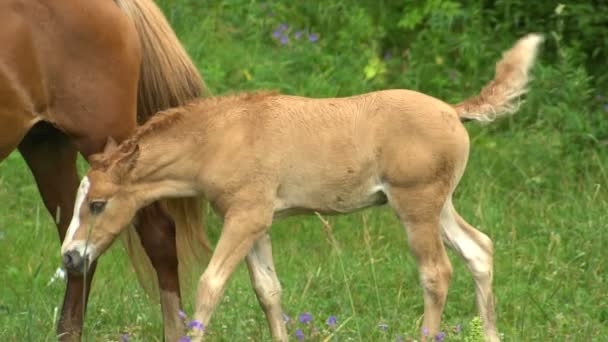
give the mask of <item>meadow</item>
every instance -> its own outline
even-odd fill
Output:
[[[536,31],[546,35],[529,91],[517,114],[488,126],[466,123],[471,139],[470,161],[453,201],[461,214],[495,241],[494,285],[499,330],[505,341],[608,341],[608,268],[608,150],[608,71],[605,64],[608,30],[597,22],[608,17],[608,5],[530,4],[524,1],[459,2],[430,0],[417,2],[336,0],[302,2],[241,0],[221,1],[163,0],[158,1],[214,94],[261,89],[277,89],[285,93],[320,97],[345,96],[386,88],[411,88],[453,103],[473,95],[493,76],[495,61],[524,33]],[[422,293],[414,260],[408,251],[406,233],[389,207],[380,207],[341,217],[325,217],[326,225],[316,216],[297,217],[276,223],[271,230],[277,272],[283,286],[283,309],[288,316],[291,338],[299,328],[307,340],[366,341],[392,341],[417,337],[423,309]],[[64,281],[52,278],[61,263],[56,228],[41,201],[32,177],[17,151],[0,163],[0,341],[55,341],[55,324],[63,296]],[[84,335],[87,341],[120,341],[126,333],[131,341],[162,341],[162,327],[159,304],[146,296],[136,279],[120,242],[100,259],[89,305]],[[270,339],[267,325],[251,288],[245,265],[238,269],[209,327],[211,341],[260,341]],[[444,341],[464,341],[470,336],[476,311],[472,278],[461,261],[450,251],[454,274],[443,319]],[[212,213],[206,222],[213,241],[218,237],[221,225]],[[297,321],[301,313],[311,313],[313,322],[306,324]],[[192,314],[192,294],[185,294],[186,313]],[[326,323],[329,316],[338,318],[335,327]],[[82,173],[88,167],[81,161]]]

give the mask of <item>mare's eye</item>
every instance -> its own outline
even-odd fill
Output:
[[[106,203],[106,201],[100,200],[97,200],[90,202],[89,207],[91,213],[95,215],[99,214],[104,210]]]

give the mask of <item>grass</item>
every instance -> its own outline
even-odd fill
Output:
[[[606,146],[585,137],[598,132],[607,115],[585,90],[587,80],[569,60],[549,64],[541,58],[528,100],[516,116],[488,128],[467,123],[472,143],[469,167],[456,193],[455,205],[464,217],[495,241],[495,288],[499,329],[506,341],[608,341],[608,274],[605,248],[608,244],[608,162]],[[380,88],[410,87],[453,102],[472,94],[491,77],[493,62],[512,41],[496,42],[489,48],[453,60],[448,57],[453,48],[440,42],[426,46],[413,39],[409,58],[382,59],[380,31],[364,7],[344,9],[337,0],[322,11],[314,5],[289,5],[280,1],[268,8],[255,1],[211,2],[204,4],[185,1],[162,1],[163,8],[215,94],[240,89],[278,88],[287,93],[320,96],[348,95]],[[416,336],[422,313],[422,294],[414,261],[408,252],[405,232],[388,206],[346,216],[326,218],[332,233],[316,216],[292,218],[274,225],[271,232],[278,273],[284,288],[283,309],[294,321],[301,312],[310,312],[323,337],[330,334],[324,321],[331,315],[337,316],[340,329],[334,336],[336,340],[384,341]],[[0,335],[4,341],[20,340],[33,341],[54,340],[56,313],[63,299],[63,281],[48,282],[61,263],[56,228],[43,206],[30,173],[17,152],[0,164],[0,301]],[[87,315],[85,335],[88,341],[119,340],[122,333],[128,333],[132,340],[153,341],[162,339],[160,305],[146,297],[133,275],[120,243],[100,260]],[[268,340],[269,333],[243,267],[239,267],[210,325],[212,341]],[[452,252],[454,275],[444,315],[445,332],[460,324],[464,332],[452,335],[449,340],[462,341],[476,313],[473,282],[467,270]],[[304,29],[319,34],[319,42],[292,39],[287,47],[271,37],[281,21],[289,22],[291,32]],[[208,218],[211,237],[216,238],[220,228],[217,217]],[[291,322],[290,335],[299,327],[310,337],[309,326]],[[449,72],[459,67],[460,77],[450,83]],[[186,294],[186,311],[192,314],[192,295]],[[387,331],[380,330],[378,324],[387,324]],[[389,46],[395,56],[399,47]],[[427,58],[438,53],[443,59]]]

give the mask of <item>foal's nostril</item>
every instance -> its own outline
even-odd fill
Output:
[[[84,259],[81,256],[79,252],[73,250],[66,252],[63,256],[63,262],[66,268],[71,271],[80,272],[83,267],[83,263]]]
[[[72,260],[72,258],[69,252],[68,252],[63,255],[63,262],[64,266],[68,267],[71,266]]]

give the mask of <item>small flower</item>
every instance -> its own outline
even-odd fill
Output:
[[[425,336],[429,336],[429,329],[427,327],[423,327],[422,332],[424,337]]]
[[[435,336],[435,341],[440,342],[442,342],[446,336],[447,335],[443,332],[441,332]]]
[[[308,324],[309,323],[313,320],[313,316],[310,313],[306,312],[299,315],[299,321],[304,324]]]
[[[302,32],[300,31],[296,31],[294,34],[294,38],[297,40],[299,40],[301,38],[302,34]]]
[[[456,334],[459,334],[461,332],[461,328],[462,329],[460,324],[458,324],[453,328],[453,332]]]
[[[387,331],[388,329],[388,324],[384,323],[380,323],[379,325],[378,323],[378,328],[383,331]]]
[[[284,313],[283,314],[283,318],[284,322],[286,322],[287,323],[291,321],[291,318],[287,315]]]
[[[289,38],[285,36],[282,36],[280,39],[280,43],[283,45],[285,45],[289,43]]]
[[[121,342],[128,342],[129,340],[129,336],[128,334],[124,334],[122,335],[121,336]]]
[[[337,324],[337,317],[335,316],[330,316],[327,320],[326,322],[328,326],[333,327]]]
[[[57,280],[65,280],[66,274],[66,272],[62,269],[64,268],[59,267],[55,272],[53,276],[52,276],[47,284],[47,286],[53,283]]]
[[[387,50],[384,54],[383,58],[384,58],[385,61],[390,59],[392,55],[391,56],[391,52]]]
[[[319,38],[317,34],[313,33],[312,33],[310,34],[309,35],[309,41],[315,43],[313,42],[317,42]]]
[[[182,337],[177,341],[180,342],[191,342],[191,337],[188,336],[184,336]]]
[[[295,334],[296,338],[300,341],[303,341],[304,339],[304,334],[302,330],[298,328],[298,329],[295,330]]]
[[[204,330],[204,326],[203,325],[200,321],[196,320],[192,320],[188,322],[187,327],[190,329],[196,329],[201,331]]]
[[[282,23],[279,25],[279,29],[278,30],[282,32],[282,31],[286,31],[288,29],[288,25],[284,23]]]
[[[178,315],[179,317],[182,321],[186,319],[186,314],[181,310],[179,310]]]
[[[459,76],[457,71],[453,70],[452,69],[449,73],[449,77],[451,81],[456,82],[457,78],[458,80],[458,76]]]
[[[280,30],[277,30],[273,31],[272,37],[276,39],[280,38],[282,36],[282,32]]]

